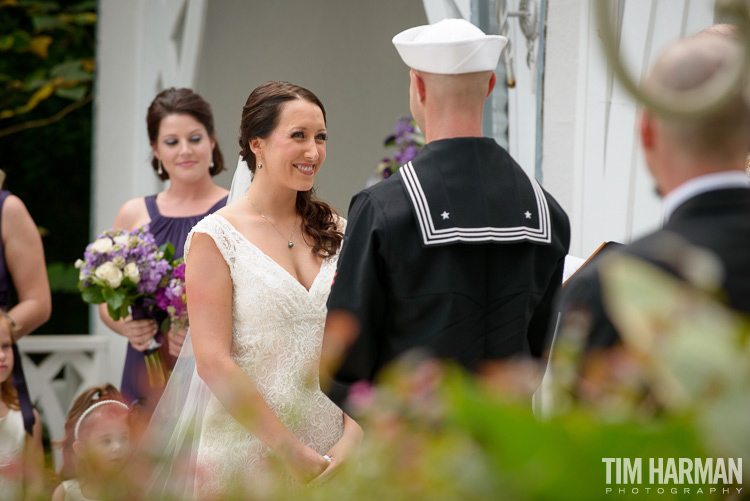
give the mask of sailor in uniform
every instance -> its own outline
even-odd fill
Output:
[[[393,42],[403,60],[411,68],[410,111],[428,140],[425,147],[393,176],[357,194],[351,202],[348,223],[328,304],[329,312],[323,346],[323,376],[330,357],[340,355],[338,370],[330,383],[329,395],[337,402],[343,402],[349,385],[359,380],[373,380],[381,368],[412,348],[428,349],[429,355],[453,360],[470,369],[476,369],[483,361],[503,359],[517,355],[542,356],[554,297],[560,288],[564,261],[569,246],[570,230],[567,216],[558,203],[491,138],[482,137],[482,108],[495,83],[495,69],[506,38],[487,35],[466,20],[448,19],[432,25],[414,27],[395,36]],[[358,334],[346,339],[348,325],[356,325]],[[341,345],[349,344],[344,354]]]

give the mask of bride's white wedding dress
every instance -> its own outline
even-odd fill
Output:
[[[326,303],[335,271],[338,255],[324,259],[319,272],[309,291],[282,267],[248,240],[221,215],[212,214],[197,224],[187,238],[185,256],[189,263],[189,247],[194,233],[204,233],[211,237],[228,265],[233,285],[233,335],[231,353],[232,358],[254,383],[268,405],[284,424],[305,444],[321,454],[326,454],[343,434],[343,413],[321,390],[319,384],[319,362],[326,312]],[[203,410],[203,403],[196,404],[197,410],[184,412],[183,422],[190,421],[191,431],[183,432],[183,436],[198,434],[191,447],[194,464],[189,468],[195,474],[185,491],[201,498],[218,495],[235,482],[247,485],[261,480],[267,470],[273,451],[231,416],[194,373],[185,400],[207,402]],[[168,447],[184,452],[184,444],[172,443]],[[177,429],[186,427],[185,422],[177,424]],[[169,384],[180,384],[171,379]]]

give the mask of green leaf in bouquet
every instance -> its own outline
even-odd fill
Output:
[[[174,245],[170,242],[167,242],[159,247],[159,249],[163,254],[163,258],[169,262],[172,262],[175,251]]]
[[[131,304],[131,300],[130,302],[127,298],[121,306],[119,312],[119,317],[124,318],[131,314],[130,313],[129,307]]]
[[[120,310],[125,300],[126,295],[122,290],[108,288],[103,290],[103,295],[105,300],[108,304],[113,310]]]
[[[121,312],[118,310],[113,309],[111,305],[108,302],[107,305],[108,312],[110,316],[113,320],[118,321],[122,318]]]
[[[90,304],[100,304],[105,302],[101,287],[96,285],[92,285],[87,287],[83,288],[81,292],[83,301]]]
[[[135,293],[137,290],[137,284],[130,279],[129,277],[125,277],[122,281],[120,287],[120,288],[133,291]]]
[[[113,305],[107,301],[107,306],[108,312],[110,316],[113,320],[117,321],[128,316],[129,315],[129,311],[128,307],[130,303],[126,297],[121,304],[117,308],[113,308]]]

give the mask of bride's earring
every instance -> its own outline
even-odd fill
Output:
[[[258,165],[258,169],[262,169],[262,161],[259,160]]]
[[[161,159],[159,159],[158,162],[158,168],[157,172],[159,176],[163,175],[164,170],[163,169],[163,165]]]

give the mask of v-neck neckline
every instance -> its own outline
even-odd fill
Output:
[[[221,215],[214,213],[213,215],[217,216],[224,220],[232,229],[235,232],[252,248],[256,250],[264,258],[283,271],[291,280],[299,285],[307,294],[311,293],[323,271],[324,264],[329,258],[323,258],[318,271],[309,289],[306,287],[285,268],[263,251],[236,228],[232,224],[231,222]]]

